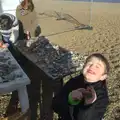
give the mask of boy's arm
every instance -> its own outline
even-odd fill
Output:
[[[96,100],[96,102],[89,106],[88,105],[88,109],[84,112],[86,113],[82,116],[82,119],[81,116],[78,115],[78,119],[76,120],[102,120],[103,117],[105,112],[106,112],[106,109],[108,105],[109,101],[107,97],[105,98],[103,98]]]
[[[63,112],[65,109],[67,111],[69,109],[68,106],[69,108],[68,103],[68,96],[70,92],[74,89],[74,85],[75,87],[78,83],[79,78],[80,80],[80,76],[78,76],[68,81],[62,88],[59,93],[54,96],[56,97],[54,97],[52,102],[52,106],[55,112]]]
[[[68,95],[72,90],[77,89],[76,85],[77,86],[78,86],[80,82],[79,82],[81,78],[81,75],[77,76],[76,77],[69,80],[62,88],[58,94],[62,94],[67,95],[66,97],[68,97]]]

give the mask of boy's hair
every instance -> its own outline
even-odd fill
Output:
[[[3,15],[0,16],[0,29],[4,30],[8,30],[12,28],[12,26],[13,22],[9,16],[3,14]]]
[[[98,53],[95,53],[87,57],[85,64],[88,62],[89,62],[89,60],[93,57],[95,57],[102,61],[105,65],[105,73],[108,74],[110,69],[110,66],[108,61],[102,54]]]

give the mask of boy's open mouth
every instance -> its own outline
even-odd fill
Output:
[[[95,71],[94,73],[93,71],[89,69],[88,68],[87,73],[94,75],[95,75]]]

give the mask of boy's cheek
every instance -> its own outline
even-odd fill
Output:
[[[87,70],[84,68],[82,72],[83,72],[83,75],[85,75]]]
[[[83,69],[83,74],[86,79],[88,77],[87,70],[88,69]]]
[[[89,67],[87,66],[86,65],[83,69],[83,74],[87,74],[87,71]]]

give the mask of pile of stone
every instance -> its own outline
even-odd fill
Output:
[[[16,90],[16,88],[17,88],[23,85],[23,86],[30,82],[27,76],[23,71],[19,65],[10,52],[7,48],[3,49],[0,49],[0,119],[4,116],[6,109],[7,105],[8,106],[11,95],[11,91]]]
[[[53,79],[60,78],[75,72],[77,71],[81,71],[82,68],[85,60],[87,56],[83,55],[70,51],[67,50],[55,44],[51,43],[50,43],[48,39],[44,37],[39,37],[37,41],[33,44],[31,46],[28,51],[32,53],[37,54],[38,58],[37,65],[38,63],[40,67],[41,65],[41,69],[48,73]]]
[[[10,92],[9,94],[1,95],[0,98],[0,119],[4,117],[6,110],[7,107],[9,103],[11,96]]]
[[[23,75],[22,71],[20,71],[18,64],[16,64],[14,59],[15,58],[11,57],[11,55],[7,49],[6,51],[2,52],[0,52],[0,84],[7,82],[13,81],[16,80],[16,81],[22,79],[20,78],[24,76]],[[1,51],[3,51],[2,49]]]

